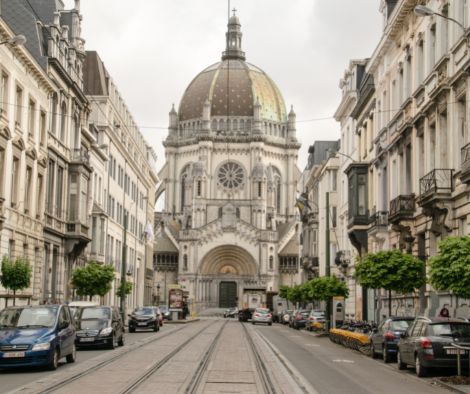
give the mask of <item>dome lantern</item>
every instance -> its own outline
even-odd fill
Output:
[[[236,10],[233,8],[233,14],[230,18],[228,24],[228,30],[226,34],[226,49],[222,55],[222,60],[246,60],[245,53],[241,49],[241,42],[242,38],[241,25],[239,19],[235,14]]]

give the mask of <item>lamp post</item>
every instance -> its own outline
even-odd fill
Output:
[[[25,36],[20,34],[12,37],[6,40],[0,42],[0,45],[7,44],[13,47],[19,46],[20,45],[24,45],[27,41]]]
[[[123,238],[122,254],[121,275],[121,285],[120,304],[121,312],[123,321],[125,321],[126,313],[126,295],[124,290],[126,287],[126,282],[127,266],[126,262],[127,256],[127,227],[128,217],[127,212],[128,211],[124,210],[124,215]]]

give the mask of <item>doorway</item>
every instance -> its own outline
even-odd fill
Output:
[[[224,308],[228,308],[237,306],[237,286],[236,282],[221,282],[219,286],[219,307]]]

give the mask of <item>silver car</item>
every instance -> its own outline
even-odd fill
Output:
[[[270,310],[266,308],[256,308],[252,316],[252,324],[262,323],[267,324],[271,326],[272,324],[272,314]]]

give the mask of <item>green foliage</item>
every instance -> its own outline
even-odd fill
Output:
[[[295,303],[298,302],[308,302],[314,300],[321,300],[326,301],[336,296],[348,297],[348,289],[346,284],[334,276],[330,277],[325,277],[315,278],[310,281],[303,284],[290,287],[282,285],[279,293],[281,297],[286,298],[290,301]]]
[[[374,289],[384,289],[394,291],[401,293],[408,293],[422,286],[425,282],[425,277],[424,273],[425,267],[424,262],[409,254],[406,254],[398,250],[388,250],[375,253],[367,254],[359,260],[355,267],[355,277],[362,286]]]
[[[122,283],[121,284],[116,291],[117,296],[122,297],[126,295],[128,295],[132,292],[133,284],[130,282],[126,281],[124,284],[124,287]]]
[[[95,295],[104,296],[111,288],[111,284],[114,278],[114,268],[109,265],[101,265],[92,260],[86,266],[75,269],[72,274],[72,284],[77,290],[77,294],[81,296],[87,296],[91,297]]]
[[[23,259],[21,258],[14,261],[5,256],[2,260],[1,274],[1,279],[0,281],[3,287],[14,291],[14,294],[17,290],[21,290],[30,287],[31,274],[32,272],[31,267],[27,259]]]
[[[305,284],[307,291],[308,300],[316,300],[327,301],[332,298],[337,296],[341,296],[347,298],[349,294],[349,289],[345,283],[334,276],[324,277],[315,278]]]
[[[442,240],[439,244],[439,254],[431,258],[429,261],[430,268],[429,273],[429,283],[437,290],[451,290],[457,297],[470,298],[470,237],[466,236],[463,237],[449,237]]]

